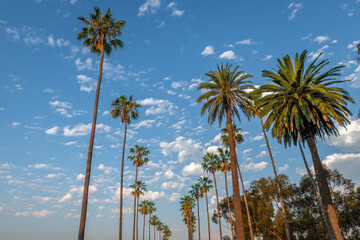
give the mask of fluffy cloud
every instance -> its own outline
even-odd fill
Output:
[[[89,93],[94,90],[96,89],[97,84],[96,80],[90,77],[86,77],[88,76],[81,74],[76,76],[77,79],[79,84],[80,84],[80,91],[84,91]]]
[[[77,68],[77,70],[81,70],[80,71],[85,69],[90,70],[92,70],[92,66],[93,60],[91,58],[87,58],[83,63],[80,58],[78,58],[75,60],[75,64]]]
[[[190,164],[185,166],[182,171],[183,176],[196,175],[200,175],[204,173],[202,168],[201,164],[193,162],[191,163]]]
[[[214,50],[213,46],[209,45],[208,46],[207,45],[203,51],[202,51],[201,55],[205,56],[212,55],[214,54]]]
[[[251,40],[253,39],[243,39],[245,40],[237,41],[236,44],[239,45],[239,44],[242,45],[249,45],[254,44],[256,43]]]
[[[236,55],[235,54],[232,50],[229,50],[224,52],[219,56],[221,60],[222,59],[226,59],[231,60],[236,59]]]
[[[59,203],[67,202],[68,201],[72,198],[72,194],[70,193],[68,193],[64,195],[59,201]]]
[[[71,118],[72,116],[73,115],[69,113],[69,111],[72,107],[72,103],[63,101],[56,100],[54,101],[50,101],[49,103],[52,108],[55,108],[55,111],[66,117]]]
[[[261,134],[254,137],[252,137],[251,136],[250,141],[258,141],[263,139],[264,138],[263,134]]]
[[[355,119],[357,120],[351,120],[351,124],[346,127],[346,129],[342,127],[338,127],[340,136],[335,137],[337,136],[330,137],[329,141],[328,143],[333,146],[335,146],[345,151],[353,152],[354,151],[360,151],[360,144],[359,146],[360,138],[360,119]]]
[[[266,55],[265,57],[260,60],[264,61],[268,61],[271,60],[273,56],[271,55]]]
[[[59,127],[57,126],[55,126],[51,128],[46,130],[45,133],[49,135],[53,135],[57,134],[57,133],[59,129]]]
[[[359,168],[360,170],[360,153],[353,154],[355,153],[345,154],[335,153],[333,154],[328,156],[323,160],[323,164],[327,165],[328,167],[332,169],[336,169],[346,177],[358,182],[360,181]]]
[[[279,167],[279,171],[282,172],[286,171],[289,167],[289,165],[287,164],[283,165],[285,166]]]
[[[314,40],[314,41],[320,43],[318,44],[322,44],[322,43],[330,40],[331,39],[327,36],[317,36]]]
[[[142,4],[139,8],[138,16],[142,16],[149,13],[152,14],[156,13],[156,11],[160,8],[161,4],[160,0],[146,0],[144,4]]]
[[[172,182],[174,181],[167,181],[169,182],[164,182],[161,184],[161,188],[165,190],[174,189],[178,189],[179,191],[187,185],[183,183]]]
[[[248,164],[241,164],[241,169],[245,172],[249,170],[256,172],[262,171],[263,170],[267,167],[268,163],[263,161],[264,162],[256,163],[256,164],[252,162]]]
[[[101,164],[96,168],[98,169],[105,172],[103,173],[108,175],[113,173],[116,172],[116,169],[112,167],[108,167],[103,164]]]
[[[191,139],[186,139],[186,138],[182,136],[175,138],[175,141],[169,143],[165,142],[161,142],[160,145],[162,151],[161,151],[164,156],[168,156],[172,152],[179,152],[178,155],[178,159],[181,163],[182,162],[186,160],[200,160],[202,156],[203,152],[203,149],[199,143]]]
[[[144,120],[136,124],[134,124],[134,129],[139,129],[137,128],[144,127],[148,128],[152,127],[152,124],[155,123],[155,120]]]
[[[151,191],[147,191],[149,192],[146,192],[142,198],[144,200],[152,200],[152,201],[164,198],[166,197],[166,195],[164,191],[159,192],[155,191],[156,192]]]
[[[12,126],[15,127],[19,126],[21,123],[19,122],[12,122]]]
[[[266,156],[267,151],[266,153],[266,151],[261,151],[261,153],[260,153],[255,157],[257,158],[261,158],[265,156]]]
[[[38,163],[33,165],[28,165],[29,168],[40,169],[54,170],[58,170],[62,169],[58,167],[54,167],[49,164],[42,163]]]
[[[90,135],[92,123],[86,124],[84,124],[80,123],[72,128],[71,130],[70,127],[71,126],[65,126],[63,129],[63,135],[67,137],[82,136]],[[97,123],[96,128],[97,133],[102,132],[110,132],[111,128],[110,126],[102,124],[98,124]]]
[[[79,195],[82,195],[83,193],[83,191],[84,187],[82,186],[75,186],[70,189],[70,193],[75,193]],[[98,190],[96,186],[92,185],[90,185],[89,188],[89,193],[92,194],[98,193],[97,192]]]
[[[178,107],[175,107],[173,103],[167,100],[157,99],[151,98],[147,98],[139,101],[137,102],[143,106],[151,106],[145,111],[145,115],[155,115],[167,113],[170,115],[173,115],[173,110]]]
[[[173,194],[169,197],[169,201],[171,202],[174,202],[180,199],[180,193],[172,193]]]
[[[19,29],[10,27],[7,27],[5,30],[6,34],[8,34],[14,42],[15,41],[19,41],[20,39]]]
[[[84,180],[85,179],[85,175],[83,174],[78,174],[76,178],[76,179],[80,181],[80,180]]]

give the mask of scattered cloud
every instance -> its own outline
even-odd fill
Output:
[[[90,77],[85,76],[87,75],[79,74],[81,75],[77,75],[78,82],[80,85],[80,91],[84,91],[89,93],[94,90],[96,89],[97,84],[96,80]]]
[[[268,61],[271,60],[273,56],[271,55],[266,55],[265,57],[260,60],[264,61]]]
[[[289,20],[293,20],[295,18],[296,14],[299,10],[303,8],[303,4],[301,3],[300,3],[291,2],[288,7],[288,8],[291,12],[289,16],[288,17]]]
[[[175,2],[171,2],[167,5],[166,9],[169,10],[173,11],[172,12],[172,16],[174,16],[179,17],[183,15],[185,11],[183,10],[179,10],[177,7],[178,4]]]
[[[289,167],[289,165],[287,164],[283,165],[285,166],[279,167],[279,171],[282,172],[286,171]]]
[[[337,126],[339,131],[339,136],[331,136],[328,142],[331,145],[341,149],[341,150],[350,152],[359,151],[360,151],[360,144],[359,146],[360,138],[360,119],[351,119],[351,123],[346,128]]]
[[[241,164],[241,169],[245,172],[249,171],[250,170],[256,172],[262,171],[263,170],[267,167],[268,163],[263,161],[259,163],[255,163],[251,162],[248,164]]]
[[[182,136],[175,138],[175,141],[167,143],[168,142],[161,142],[160,144],[161,150],[162,148],[161,152],[164,156],[168,156],[173,152],[178,152],[178,158],[179,162],[183,162],[187,160],[192,160],[192,161],[201,159],[203,153],[203,149],[200,144],[200,143],[195,141],[195,140],[188,138],[188,139]]]
[[[55,112],[57,112],[66,117],[71,118],[73,114],[69,113],[69,111],[72,107],[72,103],[64,101],[54,100],[56,101],[50,101],[49,103],[52,108],[55,108]]]
[[[160,0],[146,0],[139,8],[138,16],[142,16],[148,14],[152,14],[156,13],[159,8],[160,8],[161,4]]]
[[[29,168],[39,169],[54,170],[59,170],[62,168],[58,167],[54,167],[50,164],[42,163],[36,163],[38,164],[28,165]]]
[[[71,129],[70,126],[65,126],[63,129],[63,135],[67,137],[71,137],[84,136],[89,135],[91,131],[91,129],[92,123],[86,124],[81,123],[75,126]],[[97,133],[107,132],[106,133],[110,132],[111,128],[110,126],[102,124],[98,124],[97,123],[96,128]]]
[[[180,193],[171,193],[173,194],[169,197],[169,201],[172,202],[178,201],[180,198]]]
[[[50,128],[45,131],[45,133],[49,135],[53,135],[57,134],[57,133],[59,129],[59,127],[57,126],[53,126],[55,127]]]
[[[59,201],[59,203],[63,203],[68,201],[72,198],[72,194],[70,193],[68,193],[64,195]]]
[[[166,114],[173,115],[174,113],[174,109],[176,108],[173,103],[167,100],[157,99],[152,98],[148,98],[144,99],[137,102],[143,106],[151,106],[145,111],[145,115],[154,115],[163,114],[168,113]]]
[[[77,70],[81,70],[80,71],[87,69],[85,70],[91,70],[93,69],[92,64],[93,64],[93,60],[91,58],[87,58],[83,63],[81,60],[81,58],[77,58],[75,61],[75,64],[77,68]]]
[[[19,29],[11,27],[7,27],[5,30],[6,34],[8,34],[14,42],[15,41],[19,41],[20,39]]]
[[[201,164],[193,162],[191,163],[190,164],[185,166],[182,171],[182,175],[185,176],[193,175],[198,176],[204,173],[202,168]]]
[[[152,126],[155,122],[155,120],[142,120],[142,121],[136,124],[134,124],[134,129],[139,129],[137,128],[144,127],[148,128],[152,127]]]
[[[322,163],[329,167],[331,169],[336,169],[346,177],[358,182],[360,181],[359,173],[360,165],[360,153],[353,153],[345,154],[339,153],[335,153],[333,154],[328,156],[324,159]]]
[[[314,61],[318,56],[319,58],[319,59],[324,58],[325,54],[324,55],[324,50],[328,49],[329,47],[328,45],[324,45],[324,46],[320,48],[315,52],[310,52],[308,55],[308,56],[310,59],[310,61]],[[319,56],[321,53],[322,55],[319,57]]]
[[[54,212],[55,211],[50,211],[43,209],[44,210],[31,212],[27,211],[21,212],[17,212],[13,215],[16,217],[25,217],[32,216],[38,218],[42,218],[47,217],[53,214]]]
[[[348,44],[348,49],[351,49],[353,51],[357,51],[357,47],[360,42],[360,40],[355,40],[357,41],[353,41],[353,42]]]
[[[83,174],[78,174],[76,178],[76,179],[80,181],[85,179],[85,175]]]
[[[236,55],[235,54],[232,50],[229,50],[224,52],[220,55],[219,56],[220,59],[224,59],[231,60],[236,59]]]
[[[16,127],[22,124],[19,122],[12,122],[12,124],[10,124],[14,127]]]
[[[257,158],[261,158],[265,157],[267,152],[266,151],[262,151],[255,157]]]
[[[236,42],[237,45],[250,45],[257,44],[251,40],[253,39],[248,38],[250,39],[246,39],[239,41]]]
[[[314,40],[314,41],[319,43],[320,44],[324,43],[322,42],[330,41],[330,38],[327,36],[317,36]]]
[[[261,135],[258,135],[254,137],[250,137],[250,141],[258,141],[263,139],[264,138],[263,134],[259,134]]]
[[[208,45],[208,47],[207,45],[203,51],[202,51],[201,55],[206,56],[215,54],[214,53],[214,47],[210,45]]]

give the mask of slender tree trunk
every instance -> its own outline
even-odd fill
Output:
[[[233,223],[232,219],[231,210],[230,201],[228,192],[227,177],[227,169],[224,173],[225,175],[225,179],[226,193],[228,206],[229,214],[230,223],[231,227],[232,239],[235,239],[234,231],[233,227]]]
[[[318,187],[314,178],[311,172],[306,159],[305,155],[303,151],[302,145],[299,139],[299,146],[303,159],[305,165],[310,179],[313,186],[314,190],[316,193],[321,210],[323,215],[324,219],[326,218],[325,215],[325,210],[323,205],[322,204],[321,197],[319,192]]]
[[[208,201],[207,193],[205,193],[206,201],[207,214],[208,228],[208,236],[209,240],[211,240],[210,225],[209,216]]]
[[[136,165],[136,169],[135,184],[135,188],[134,192],[135,190],[134,199],[134,209],[133,224],[133,240],[135,240],[135,228],[136,224],[135,226],[136,220],[136,198],[137,200],[136,195],[136,191],[137,185],[136,187],[137,179],[138,172],[138,168]]]
[[[278,177],[274,161],[270,147],[269,143],[264,127],[263,121],[261,117],[259,117],[261,122],[262,129],[266,142],[272,165],[275,177],[275,181],[277,186],[277,190],[279,195],[281,206],[281,210],[284,222],[285,229],[287,238],[287,240],[289,240],[291,239],[290,234],[290,232],[287,219],[285,207],[281,190],[280,184],[278,180]]]
[[[199,240],[201,240],[200,225],[200,221],[199,206],[199,198],[197,198],[197,207],[198,221],[198,232]]]
[[[151,215],[151,214],[150,212],[149,217],[149,224],[148,222],[149,226],[149,240],[150,240],[150,234],[151,236],[150,230],[151,226],[150,228]]]
[[[104,56],[104,49],[102,49],[101,52],[99,71],[98,81],[95,99],[94,111],[93,116],[93,120],[91,129],[91,133],[88,152],[87,164],[85,178],[83,193],[83,197],[81,213],[80,222],[79,227],[78,240],[83,240],[84,238],[87,209],[88,201],[88,192],[90,181],[91,165],[92,161],[93,147],[95,134],[97,115],[99,98],[100,90],[102,75],[102,71]]]
[[[154,240],[156,239],[156,229],[154,224]]]
[[[325,220],[329,235],[329,240],[341,240],[343,239],[336,214],[335,208],[334,208],[332,200],[328,183],[326,177],[317,149],[314,136],[308,136],[306,139],[307,142],[312,155],[314,166],[315,171],[315,175],[317,180],[321,197],[321,201],[323,206],[325,210]]]
[[[138,230],[139,232],[138,227],[138,216],[139,202],[139,198],[138,196],[137,201],[136,216],[136,240],[138,240]]]
[[[192,240],[192,236],[191,229],[190,221],[188,218],[188,225],[187,223],[188,227],[188,240]]]
[[[234,201],[235,221],[235,232],[238,240],[245,240],[244,223],[243,224],[241,205],[241,200],[240,196],[239,187],[238,177],[236,165],[237,163],[234,136],[232,130],[232,117],[230,112],[230,108],[229,105],[226,109],[227,128],[228,132],[229,146],[230,151],[231,171],[232,178],[233,194]]]
[[[246,194],[243,180],[242,176],[238,162],[237,163],[237,167],[239,174],[240,179],[243,191],[244,199],[247,215],[248,221],[250,232],[250,234],[251,240],[254,240],[254,237],[252,225],[250,213],[248,205],[247,198]]]
[[[159,229],[159,240],[161,240],[161,231]]]
[[[120,187],[120,215],[119,232],[119,240],[122,240],[122,220],[123,196],[123,174],[124,162],[125,146],[126,142],[127,126],[127,121],[125,121],[124,139],[123,144],[122,159],[121,166],[121,170]]]
[[[144,215],[143,228],[143,240],[145,240],[145,213]]]
[[[222,236],[221,219],[220,208],[219,209],[219,205],[220,207],[218,197],[217,184],[216,179],[214,171],[212,174],[213,174],[214,181],[216,194],[217,204],[218,215],[219,227],[220,235],[220,239],[223,239]]]

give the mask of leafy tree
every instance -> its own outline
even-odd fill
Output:
[[[138,240],[138,217],[139,201],[140,195],[144,195],[147,191],[145,182],[141,181],[135,181],[137,182],[129,186],[132,188],[131,195],[135,196],[134,197],[134,220],[133,225],[134,223],[133,230],[133,240],[135,239],[135,225],[136,227],[136,237]],[[135,223],[135,217],[136,219],[136,226]]]
[[[101,14],[99,7],[94,7],[95,13],[90,14],[90,19],[83,17],[77,17],[85,26],[79,34],[78,33],[77,39],[83,41],[83,46],[90,48],[91,52],[100,55],[100,60],[99,73],[96,93],[94,110],[91,131],[88,154],[86,172],[85,177],[83,197],[79,229],[78,239],[83,240],[84,238],[85,227],[87,208],[88,196],[88,192],[90,181],[90,177],[92,157],[96,125],[98,106],[102,73],[103,62],[105,54],[109,56],[113,48],[117,50],[118,47],[123,47],[123,42],[118,37],[122,35],[121,28],[125,26],[125,21],[116,21],[112,15],[109,8],[105,14]],[[120,230],[120,234],[119,239],[121,239],[121,227]]]
[[[239,240],[244,240],[245,238],[244,227],[240,202],[240,196],[238,178],[236,166],[236,155],[234,135],[232,129],[232,124],[233,118],[237,117],[240,121],[239,109],[248,117],[247,106],[249,102],[247,90],[252,88],[251,81],[245,80],[253,76],[246,74],[242,71],[238,71],[238,66],[233,70],[231,70],[231,65],[217,66],[217,71],[211,71],[205,74],[209,78],[209,82],[201,83],[198,88],[198,90],[208,90],[196,100],[198,103],[206,100],[201,111],[202,116],[205,112],[209,112],[208,119],[209,124],[213,124],[218,118],[219,126],[221,126],[222,118],[226,115],[226,125],[228,130],[231,168],[233,192],[235,203],[235,229]]]
[[[201,233],[200,222],[199,205],[199,198],[203,198],[204,194],[201,187],[200,183],[197,183],[193,185],[192,184],[191,188],[190,192],[189,192],[194,199],[196,199],[197,203],[197,210],[198,226],[198,230],[199,240],[201,239]]]
[[[198,180],[199,183],[202,191],[205,195],[206,201],[207,216],[208,226],[208,234],[209,240],[211,240],[210,225],[209,215],[208,200],[207,194],[213,186],[212,185],[211,186],[212,182],[208,177],[200,177]]]
[[[153,227],[154,225],[154,240],[157,238],[155,238],[156,236],[156,228],[158,220],[159,220],[157,216],[155,215],[153,215],[150,219],[150,223]]]
[[[151,222],[151,218],[152,220],[151,214],[155,212],[157,210],[155,206],[155,203],[151,201],[147,201],[148,208],[149,218],[149,240],[150,240],[150,225],[152,225]]]
[[[284,141],[286,147],[292,143],[296,145],[299,138],[302,142],[306,141],[312,156],[315,170],[315,174],[318,184],[322,203],[325,209],[325,218],[330,240],[336,240],[343,239],[332,200],[328,183],[321,162],[317,149],[315,138],[323,139],[327,136],[332,135],[338,135],[338,131],[336,123],[340,126],[345,126],[350,122],[348,118],[351,114],[350,110],[346,107],[348,102],[355,102],[344,89],[335,86],[333,84],[347,82],[344,80],[335,79],[340,76],[340,71],[345,66],[337,66],[323,72],[323,70],[329,63],[328,59],[317,63],[318,58],[313,61],[306,68],[307,52],[303,51],[300,55],[296,54],[294,64],[291,60],[289,55],[285,56],[282,60],[278,59],[278,67],[273,72],[264,70],[262,76],[269,79],[272,83],[260,87],[260,92],[268,94],[263,97],[261,106],[263,110],[261,116],[268,116],[264,125],[266,129],[272,127],[272,135],[277,138],[279,142]]]
[[[127,100],[127,96],[122,95],[114,101],[113,102],[111,106],[112,108],[112,116],[114,119],[119,118],[121,119],[121,122],[125,124],[124,135],[123,145],[122,158],[121,166],[120,189],[120,212],[119,235],[121,240],[122,232],[122,222],[123,200],[123,180],[124,160],[125,148],[127,129],[127,125],[131,123],[131,120],[134,120],[138,118],[138,110],[141,106],[142,105],[136,103],[133,99],[133,98],[132,94]]]
[[[188,240],[193,240],[193,233],[192,235],[193,229],[192,230],[193,225],[192,223],[193,223],[192,219],[194,216],[193,209],[195,206],[195,199],[188,195],[186,195],[180,199],[180,203],[181,207],[180,210],[183,217],[185,218],[188,230]]]

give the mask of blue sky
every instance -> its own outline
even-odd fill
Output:
[[[261,71],[276,67],[276,58],[308,49],[310,59],[323,52],[322,58],[328,58],[332,66],[345,64],[341,79],[352,80],[343,86],[357,102],[349,107],[355,113],[359,112],[360,65],[356,60],[356,43],[360,40],[358,31],[360,1],[176,1],[154,0],[123,1],[43,0],[6,1],[0,11],[0,78],[0,239],[43,239],[72,239],[77,235],[83,182],[98,70],[99,57],[89,53],[76,38],[82,26],[77,16],[87,16],[98,5],[103,12],[110,6],[115,19],[126,20],[122,38],[125,46],[105,59],[92,170],[89,212],[86,231],[87,239],[114,239],[118,232],[118,192],[123,133],[123,126],[109,114],[111,102],[121,95],[133,95],[142,105],[139,119],[129,126],[126,156],[129,148],[136,144],[146,146],[150,151],[150,163],[140,169],[139,178],[147,183],[149,192],[144,197],[156,201],[159,218],[171,227],[175,239],[184,239],[185,228],[179,210],[179,200],[202,173],[199,163],[205,151],[220,146],[218,125],[208,126],[206,117],[200,117],[200,105],[195,102],[200,93],[197,89],[198,84],[207,80],[204,73],[216,69],[216,64],[230,63],[253,75],[254,86],[266,83],[261,77]],[[346,176],[360,183],[358,172],[360,168],[360,120],[353,116],[349,128],[340,130],[341,136],[318,143],[320,157],[332,168],[337,168]],[[246,184],[260,177],[273,176],[259,122],[256,118],[249,121],[242,117],[241,127],[246,140],[237,150]],[[297,182],[304,171],[298,148],[286,149],[270,139],[278,171],[289,175],[293,182]],[[129,195],[129,190],[125,189],[125,238],[131,238],[132,200]],[[125,184],[126,189],[134,180],[134,167],[126,159]],[[205,203],[202,199],[201,204],[202,234],[206,236]],[[225,197],[224,177],[218,173],[219,195]],[[211,209],[215,208],[214,192],[211,192]],[[218,227],[212,223],[212,234],[218,235]]]

